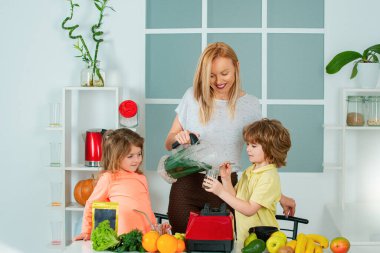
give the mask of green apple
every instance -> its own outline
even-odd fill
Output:
[[[273,233],[272,232],[271,236],[278,236],[284,239],[286,244],[287,240],[287,237],[285,233],[281,231],[277,231]]]
[[[270,253],[277,253],[280,247],[285,246],[286,242],[283,237],[274,235],[269,238],[266,243],[267,248]]]
[[[244,241],[244,247],[246,246],[252,241],[256,239],[257,239],[257,235],[255,233],[251,233]]]

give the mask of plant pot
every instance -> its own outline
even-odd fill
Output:
[[[379,63],[358,63],[358,73],[354,80],[356,84],[358,87],[367,88],[374,88],[376,87],[378,83],[380,70],[379,65],[380,67]]]

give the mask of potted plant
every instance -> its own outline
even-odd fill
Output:
[[[108,8],[114,11],[114,9],[108,5],[109,0],[93,0],[94,5],[99,12],[98,22],[91,27],[92,37],[95,43],[95,50],[92,56],[89,49],[82,35],[74,35],[74,31],[80,26],[78,24],[74,25],[67,25],[67,22],[71,21],[73,17],[74,13],[74,9],[80,5],[72,1],[74,0],[69,0],[70,4],[70,16],[66,17],[63,21],[61,27],[65,30],[69,31],[69,37],[77,41],[76,45],[75,43],[73,47],[79,51],[80,55],[76,56],[82,59],[87,65],[87,67],[82,74],[81,86],[104,86],[105,80],[104,72],[99,68],[98,51],[101,43],[104,41],[102,37],[103,33],[101,29],[103,19],[105,10]]]
[[[334,74],[338,72],[346,65],[351,62],[354,62],[354,66],[353,66],[350,79],[354,78],[358,75],[359,71],[364,73],[360,73],[358,77],[360,85],[367,86],[372,86],[377,84],[379,73],[379,59],[377,55],[380,54],[380,44],[376,44],[364,50],[362,54],[358,52],[352,51],[345,51],[338,54],[327,64],[326,69],[327,74]],[[362,77],[367,79],[371,78],[373,80],[363,80]]]

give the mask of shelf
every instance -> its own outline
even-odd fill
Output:
[[[344,91],[347,93],[380,93],[380,88],[371,88],[373,89],[367,88],[362,88],[350,89],[344,88]]]
[[[335,204],[327,205],[327,209],[335,225],[341,236],[343,236],[349,239],[352,245],[380,245],[380,220],[379,218],[380,204],[345,203],[343,207],[339,205]]]
[[[49,126],[45,128],[46,130],[51,131],[63,131],[63,127],[61,126],[51,127],[53,126]]]
[[[356,130],[361,131],[366,130],[364,131],[371,130],[376,130],[374,131],[378,130],[376,131],[380,130],[380,126],[355,126],[357,127],[351,126],[345,126],[344,128],[347,130]]]
[[[68,171],[92,171],[97,172],[101,170],[103,168],[99,167],[88,167],[83,164],[73,164],[75,165],[67,166],[66,165],[65,170]]]
[[[103,87],[90,87],[72,86],[71,86],[64,87],[64,90],[69,91],[114,91],[120,89],[120,87],[109,87],[111,86]]]
[[[84,207],[78,204],[79,203],[70,202],[65,208],[66,211],[70,211],[81,212],[84,210]]]

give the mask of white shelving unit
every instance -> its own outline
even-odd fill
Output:
[[[76,229],[80,226],[80,220],[83,214],[84,207],[76,203],[73,193],[76,183],[81,180],[91,177],[92,174],[96,175],[100,168],[98,167],[84,167],[84,135],[87,130],[99,128],[106,129],[114,129],[119,128],[119,117],[118,108],[121,96],[121,88],[117,87],[82,87],[76,86],[74,87],[64,87],[62,97],[63,120],[62,129],[62,141],[63,163],[62,169],[63,187],[63,192],[64,208],[62,208],[62,216],[64,221],[63,230],[63,241],[65,246],[71,243],[73,236],[77,233]]]
[[[372,96],[380,96],[380,89],[342,89],[342,99],[341,125],[335,126],[324,126],[326,130],[336,130],[340,132],[341,148],[341,164],[324,164],[326,169],[339,171],[340,189],[339,203],[326,206],[335,226],[341,235],[349,238],[352,245],[369,246],[380,246],[380,221],[379,217],[380,211],[380,204],[374,203],[369,203],[356,200],[352,201],[352,195],[355,190],[358,191],[358,187],[349,183],[358,175],[352,173],[361,173],[363,169],[359,166],[355,167],[348,163],[348,152],[358,152],[355,149],[367,148],[368,154],[377,157],[376,152],[370,153],[372,151],[371,147],[361,147],[353,142],[360,140],[360,134],[376,134],[380,132],[380,126],[346,126],[347,104],[346,99],[349,95]],[[372,170],[378,170],[378,166],[373,166]]]

